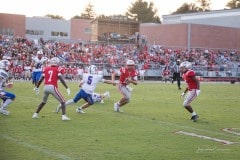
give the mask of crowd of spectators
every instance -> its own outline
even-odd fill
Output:
[[[153,45],[145,44],[141,46],[134,44],[101,44],[91,43],[85,44],[77,42],[78,43],[68,43],[53,41],[47,41],[43,39],[35,40],[30,40],[20,37],[15,37],[11,38],[0,35],[0,59],[7,58],[12,61],[12,68],[19,67],[24,70],[24,66],[29,65],[38,50],[42,49],[45,56],[49,58],[56,56],[59,57],[67,68],[80,67],[84,68],[90,64],[96,64],[101,69],[105,68],[110,72],[111,69],[120,67],[125,64],[126,59],[131,59],[135,61],[138,69],[162,69],[166,66],[172,66],[177,60],[184,61],[186,60],[192,62],[193,66],[198,70],[219,71],[240,70],[240,51],[236,50],[221,50],[199,49],[193,49],[189,50],[181,48],[167,48],[163,46],[154,44]]]

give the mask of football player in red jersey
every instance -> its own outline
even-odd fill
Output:
[[[186,89],[185,90],[181,95],[181,97],[185,97],[183,104],[183,105],[186,109],[186,110],[192,114],[191,119],[194,122],[196,122],[199,116],[196,113],[193,109],[190,104],[200,93],[200,84],[198,80],[194,71],[192,69],[191,71],[191,66],[192,66],[190,62],[186,61],[185,61],[180,64],[180,70],[182,74],[182,76],[185,81],[187,85]]]
[[[48,66],[44,68],[42,76],[38,82],[35,89],[36,93],[39,94],[39,88],[38,88],[44,79],[44,95],[42,101],[39,105],[36,111],[33,115],[32,118],[38,118],[38,114],[47,102],[50,93],[54,98],[55,98],[61,103],[62,113],[62,120],[71,120],[65,114],[66,109],[65,106],[65,100],[64,98],[58,89],[58,86],[57,81],[60,80],[63,85],[67,90],[68,95],[70,95],[70,90],[64,80],[63,77],[64,70],[60,67],[58,65],[60,61],[57,57],[53,57],[50,61],[50,66]]]
[[[133,60],[128,60],[126,64],[126,67],[121,67],[120,69],[120,73],[119,82],[117,86],[120,93],[121,93],[122,97],[118,102],[114,103],[114,111],[118,112],[122,112],[120,109],[120,107],[124,106],[125,104],[129,103],[131,95],[132,89],[129,85],[131,82],[133,85],[137,85],[138,83],[138,73],[135,69],[135,64]],[[114,72],[112,75],[112,80],[115,80],[116,73]]]

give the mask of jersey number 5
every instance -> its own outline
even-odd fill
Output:
[[[87,84],[91,85],[93,77],[94,76],[89,76],[88,79]]]

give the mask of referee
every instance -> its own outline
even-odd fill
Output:
[[[172,83],[175,81],[177,81],[177,85],[179,90],[181,90],[181,86],[180,88],[181,83],[181,79],[179,67],[180,63],[180,62],[179,58],[173,66],[173,76]]]

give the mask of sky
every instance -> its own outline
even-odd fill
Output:
[[[108,16],[113,15],[125,14],[126,11],[131,7],[135,0],[0,0],[0,13],[4,13],[17,14],[26,15],[27,17],[40,16],[42,17],[48,14],[57,15],[61,16],[66,19],[69,19],[84,12],[84,10],[90,2],[93,6],[94,12],[98,15],[104,14]],[[142,1],[153,2],[155,7],[158,11],[158,16],[167,15],[177,10],[184,3],[194,3],[196,0],[144,0]],[[226,5],[229,0],[211,0],[211,9],[214,10],[224,9]]]

